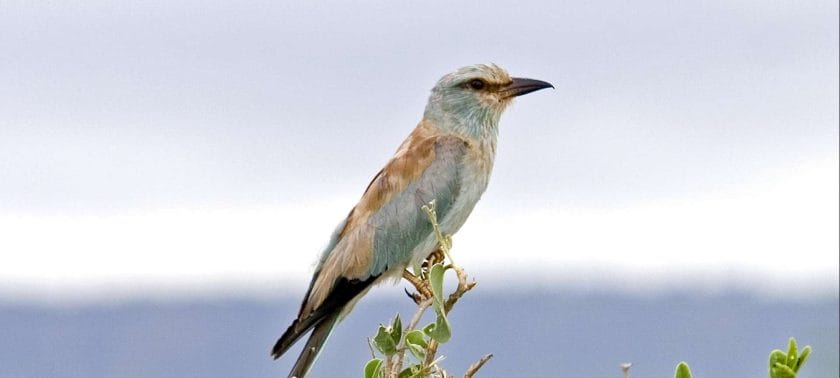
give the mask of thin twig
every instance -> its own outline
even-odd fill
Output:
[[[388,359],[391,363],[388,369],[383,370],[389,372],[389,377],[397,377],[402,367],[405,356],[406,348],[406,339],[403,337],[397,347],[397,353],[390,359]],[[433,298],[429,297],[418,304],[415,313],[406,328],[404,328],[403,333],[406,334],[416,328],[424,313],[433,302]]]
[[[430,339],[427,345],[425,357],[423,364],[423,366],[433,366],[438,346],[438,342],[434,339]]]
[[[418,304],[418,308],[411,320],[408,326],[409,327],[404,330],[409,331],[414,330],[421,319],[423,314],[428,307],[430,307],[433,302],[433,298],[429,298]]]
[[[411,295],[418,307],[407,328],[404,329],[404,334],[414,330],[425,312],[432,304],[435,299],[431,287],[430,278],[423,268],[430,269],[432,265],[447,259],[449,264],[444,266],[444,270],[453,269],[456,273],[458,284],[455,290],[445,300],[442,307],[443,315],[448,314],[456,302],[477,284],[474,280],[470,282],[466,273],[455,264],[449,252],[452,245],[451,236],[443,233],[438,223],[434,200],[422,207],[433,227],[433,231],[438,243],[438,248],[428,257],[416,275],[406,270],[402,276],[416,288],[417,294]],[[426,347],[424,360],[421,365],[422,373],[431,376],[440,376],[444,378],[450,377],[438,364],[442,359],[442,357],[435,358],[440,343],[431,338]],[[407,347],[404,337],[397,346],[397,353],[386,361],[387,373],[388,377],[397,377],[403,364]],[[471,378],[493,355],[488,354],[469,367],[464,377]]]
[[[464,378],[472,378],[477,371],[489,360],[494,356],[492,354],[488,354],[484,356],[479,360],[471,365],[470,366],[465,373]]]
[[[632,365],[632,363],[628,362],[626,362],[619,365],[623,373],[624,377],[624,378],[628,378],[630,377],[630,373],[629,371]]]
[[[468,282],[467,280],[467,276],[463,269],[451,263],[451,268],[455,271],[458,279],[458,286],[456,290],[450,294],[448,298],[444,304],[444,311],[447,315],[451,309],[454,305],[466,292],[470,290],[476,285],[476,281]]]
[[[376,353],[375,355],[374,349],[372,345],[372,342],[370,337],[367,337],[367,342],[369,349],[371,353],[371,359],[376,358]]]
[[[458,285],[455,291],[451,293],[445,303],[443,308],[444,314],[448,314],[454,305],[465,293],[473,288],[476,283],[467,281],[467,276],[463,269],[451,263],[447,266],[455,271],[458,279]],[[424,366],[432,366],[439,346],[438,342],[433,339],[429,341],[426,350],[426,355],[424,361]]]

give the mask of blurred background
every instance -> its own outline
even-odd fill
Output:
[[[521,97],[502,118],[499,148],[491,185],[464,228],[454,238],[454,257],[479,283],[452,312],[453,341],[443,346],[444,366],[459,374],[486,352],[496,355],[481,371],[482,376],[621,377],[619,363],[632,361],[634,377],[666,377],[684,359],[699,377],[765,376],[769,350],[785,347],[789,335],[815,349],[801,376],[838,377],[838,5],[836,1],[570,2],[412,2],[136,1],[12,1],[0,1],[0,372],[0,377],[75,377],[286,376],[299,347],[275,363],[268,350],[295,316],[315,261],[333,229],[356,202],[365,187],[420,118],[430,89],[440,76],[464,65],[495,62],[516,76],[547,80],[557,88]],[[413,309],[400,285],[376,287],[334,333],[312,376],[359,376],[370,354],[365,338],[400,311],[406,319]]]

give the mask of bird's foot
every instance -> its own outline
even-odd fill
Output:
[[[432,266],[436,264],[444,261],[445,256],[441,248],[437,248],[424,260],[421,266],[426,271]]]
[[[403,278],[410,282],[415,288],[416,292],[412,293],[405,289],[407,295],[417,304],[430,298],[433,296],[431,289],[426,281],[423,281],[420,277],[416,276],[407,270],[404,270],[403,274]]]

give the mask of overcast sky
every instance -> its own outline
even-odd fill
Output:
[[[645,282],[644,288],[673,284],[674,275],[689,274],[704,288],[721,284],[774,293],[784,280],[800,290],[838,290],[838,6],[836,1],[574,2],[366,2],[362,4],[259,2],[51,2],[5,1],[0,4],[0,160],[0,291],[11,295],[59,296],[63,287],[101,292],[118,287],[178,287],[235,282],[244,287],[305,286],[311,265],[330,232],[420,118],[429,90],[440,76],[463,65],[494,62],[518,76],[547,80],[557,88],[522,97],[502,118],[499,151],[490,187],[464,230],[455,238],[456,254],[468,270],[527,282],[534,273],[569,284]],[[517,273],[501,272],[500,261],[515,269]]]

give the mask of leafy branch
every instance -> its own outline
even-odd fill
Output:
[[[463,269],[455,265],[449,253],[452,246],[451,236],[443,234],[439,225],[435,208],[435,200],[422,207],[432,225],[439,246],[426,260],[421,267],[416,267],[413,274],[407,270],[403,272],[403,277],[414,286],[416,293],[406,292],[418,306],[405,329],[398,313],[388,326],[380,325],[376,334],[370,341],[373,358],[364,366],[364,378],[444,378],[453,377],[439,365],[444,358],[437,353],[439,345],[448,342],[452,335],[451,328],[447,315],[462,296],[477,284],[474,280],[469,280]],[[445,273],[450,270],[454,271],[458,281],[457,288],[445,296],[443,285]],[[464,374],[464,378],[472,378],[486,362],[492,358],[492,354],[487,354],[470,366]],[[435,321],[421,328],[418,328],[424,314],[431,306],[435,313]]]
[[[769,378],[796,378],[798,372],[810,354],[811,350],[811,346],[805,346],[799,353],[795,339],[792,336],[789,340],[788,351],[787,353],[777,349],[773,350],[770,354],[769,359]],[[674,378],[692,378],[691,372],[686,362],[681,362],[676,366]],[[629,369],[632,364],[626,363],[621,365],[625,378],[629,378]]]

